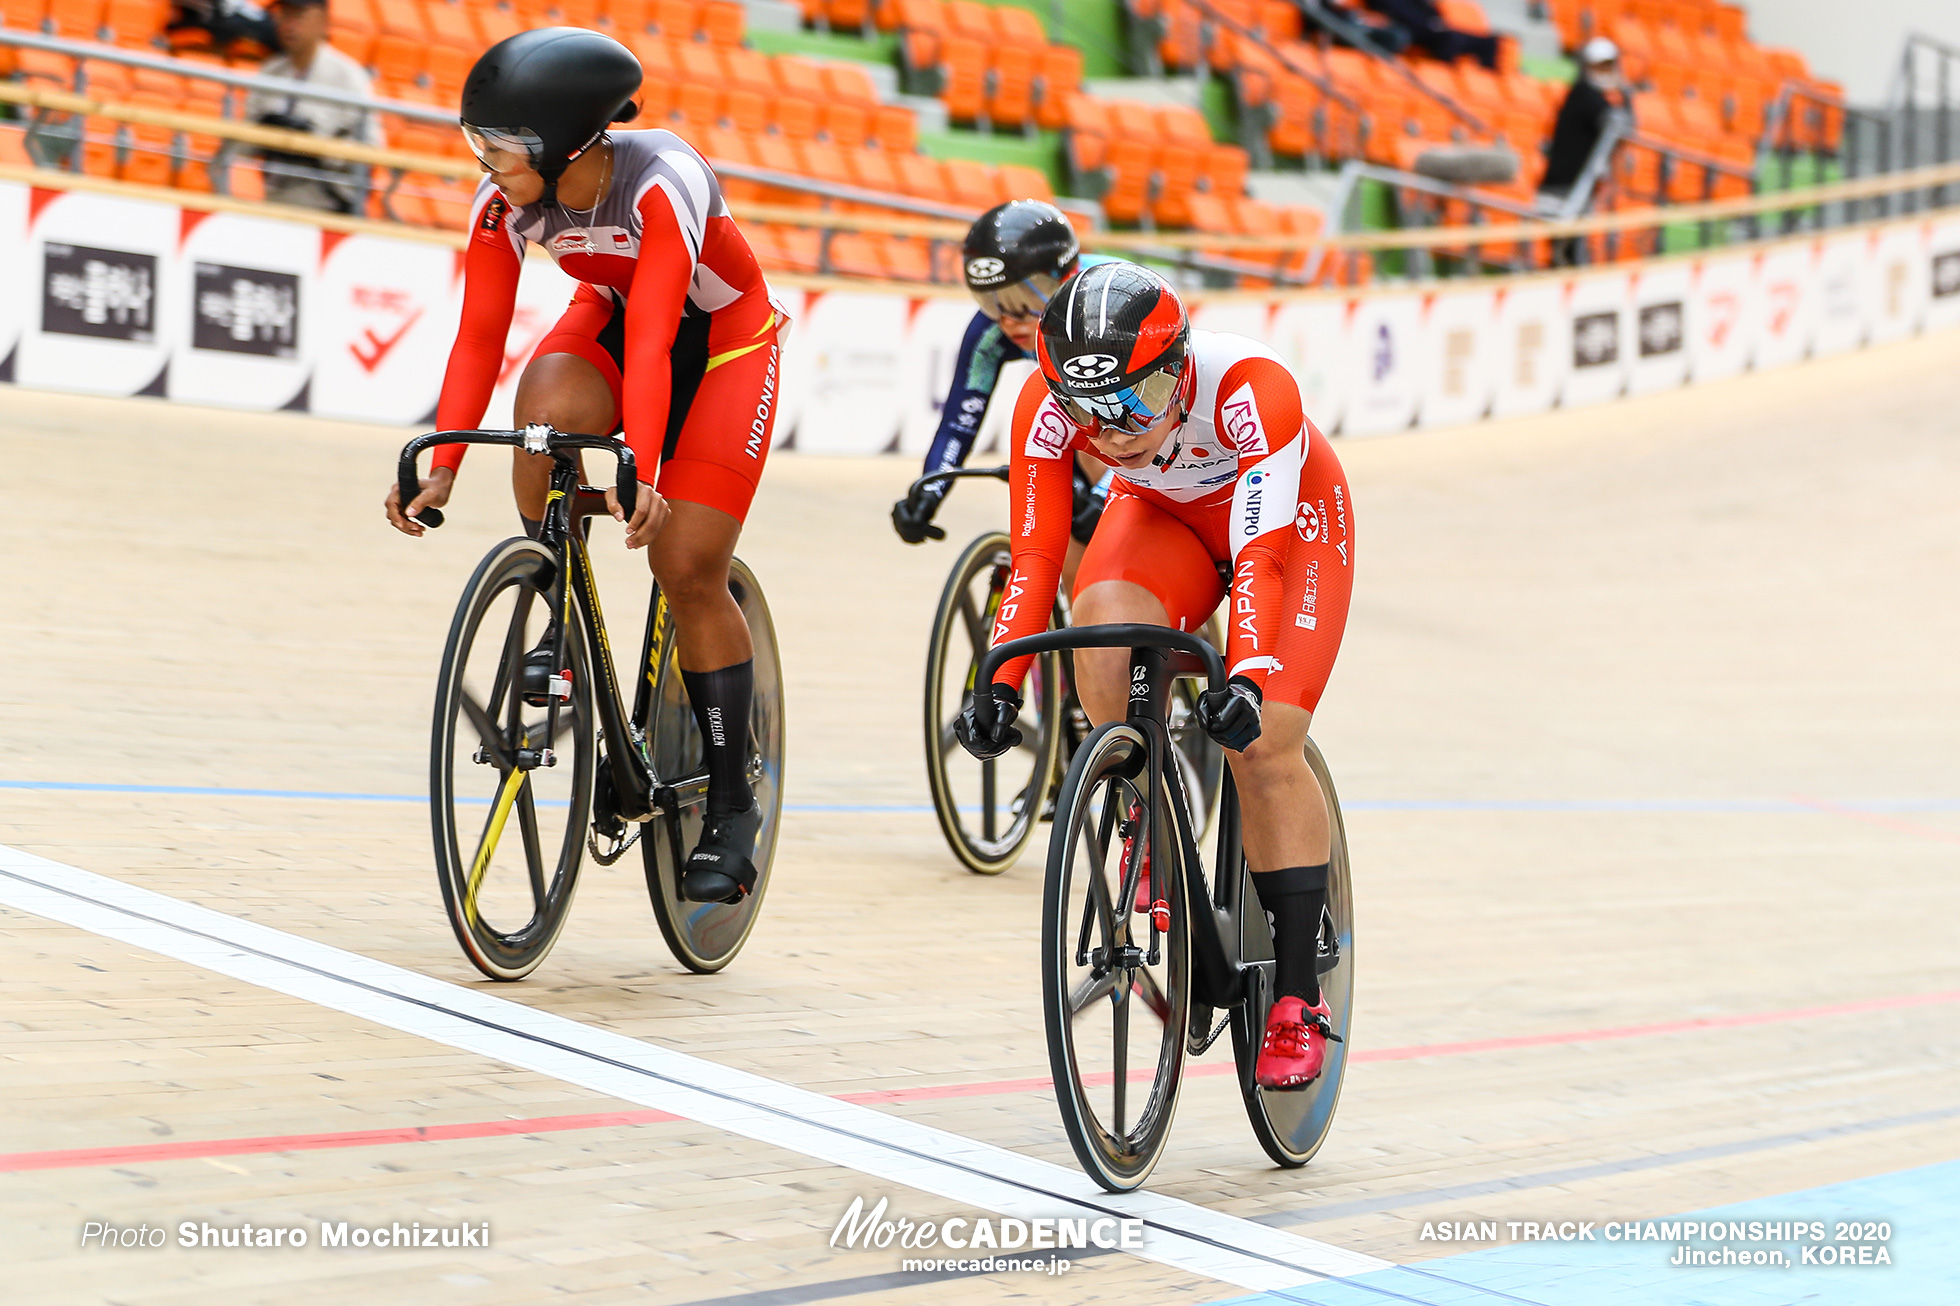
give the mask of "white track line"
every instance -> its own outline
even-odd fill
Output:
[[[1388,1268],[1390,1263],[1150,1192],[1109,1196],[1077,1171],[597,1028],[0,845],[0,903],[383,1025],[1000,1215],[1020,1218],[1119,1215],[1146,1219],[1144,1258],[1252,1291],[1281,1289]]]

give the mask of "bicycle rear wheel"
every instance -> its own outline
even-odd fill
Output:
[[[936,815],[948,845],[960,863],[975,874],[998,875],[1020,858],[1040,818],[1056,766],[1061,696],[1055,655],[1037,657],[1022,690],[1026,706],[1019,719],[1024,743],[1000,758],[982,761],[971,758],[957,743],[952,726],[971,698],[975,669],[988,647],[1000,597],[1011,569],[1011,545],[1005,533],[993,532],[975,538],[954,564],[936,611],[927,660],[924,712],[927,769]]]
[[[1241,957],[1258,971],[1252,997],[1232,1010],[1231,1027],[1242,1096],[1255,1135],[1268,1155],[1281,1167],[1302,1167],[1316,1154],[1330,1131],[1348,1059],[1354,971],[1353,906],[1348,853],[1340,807],[1330,773],[1317,746],[1309,738],[1305,748],[1307,761],[1327,801],[1330,830],[1328,910],[1320,943],[1321,986],[1339,1042],[1328,1041],[1322,1074],[1312,1084],[1296,1090],[1266,1090],[1255,1084],[1254,1068],[1271,1003],[1274,953],[1271,933],[1243,863],[1239,873],[1246,877],[1241,918]]]
[[[734,904],[690,902],[680,896],[680,875],[701,831],[707,791],[701,738],[678,666],[676,641],[670,621],[657,657],[658,674],[644,731],[655,777],[675,792],[673,811],[659,811],[644,827],[641,841],[649,895],[662,935],[676,959],[692,972],[709,973],[722,969],[736,956],[755,924],[768,883],[780,825],[785,740],[781,666],[773,624],[761,589],[750,569],[738,558],[731,564],[729,586],[748,623],[754,650],[748,777],[764,817],[752,858],[758,876],[750,893]]]
[[[430,785],[436,863],[447,915],[460,945],[475,967],[494,980],[519,980],[539,966],[563,929],[579,873],[593,793],[595,754],[591,673],[580,624],[574,620],[565,631],[560,670],[570,670],[569,696],[557,699],[556,730],[547,738],[549,709],[525,701],[520,680],[523,660],[546,636],[552,609],[550,586],[558,565],[551,552],[529,539],[510,539],[488,553],[463,591],[445,648],[436,697]]]
[[[1118,1193],[1141,1185],[1163,1155],[1181,1083],[1190,996],[1189,917],[1181,882],[1184,870],[1170,820],[1157,842],[1156,867],[1145,873],[1142,850],[1148,843],[1151,821],[1144,740],[1128,723],[1102,726],[1077,752],[1062,786],[1052,830],[1043,909],[1043,988],[1045,1025],[1057,1100],[1071,1144],[1085,1171],[1103,1188]],[[1168,929],[1132,910],[1141,874],[1153,874],[1152,898],[1169,903]]]

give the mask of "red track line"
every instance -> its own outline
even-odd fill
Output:
[[[1793,801],[1819,812],[1838,816],[1898,832],[1950,843],[1960,843],[1960,834],[1919,823],[1853,809],[1825,800],[1798,795],[1793,797]]]
[[[440,1140],[521,1135],[677,1121],[684,1118],[656,1110],[638,1109],[603,1113],[359,1131],[0,1154],[0,1173],[7,1172],[126,1164],[244,1154],[288,1152]],[[1350,1059],[1357,1063],[1465,1055],[1491,1051],[1625,1039],[1718,1028],[1732,1028],[1960,1002],[1960,989],[1772,1012],[1710,1017],[1662,1023],[1441,1044],[1356,1051]],[[854,1092],[836,1095],[840,1101],[873,1106],[909,1102],[1051,1091],[1052,1079],[1042,1077]],[[1187,1076],[1206,1077],[1237,1073],[1234,1062],[1218,1062],[1187,1067]],[[1136,1074],[1147,1081],[1148,1070]]]

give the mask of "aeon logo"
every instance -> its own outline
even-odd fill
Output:
[[[1068,359],[1062,366],[1063,373],[1074,380],[1094,380],[1109,375],[1118,368],[1119,362],[1114,356],[1103,354],[1091,354]]]

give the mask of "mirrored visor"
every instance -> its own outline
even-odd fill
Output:
[[[998,321],[1003,317],[1040,317],[1048,302],[1061,283],[1059,279],[1042,274],[1037,274],[1024,280],[996,288],[982,289],[969,287],[981,310],[991,320]]]
[[[1133,434],[1148,430],[1164,417],[1177,397],[1184,365],[1180,363],[1150,374],[1129,387],[1093,397],[1056,396],[1067,416],[1078,425],[1111,429]]]
[[[472,152],[482,165],[493,172],[508,173],[524,168],[533,168],[542,156],[543,142],[539,136],[525,128],[485,128],[463,123],[461,129]]]

